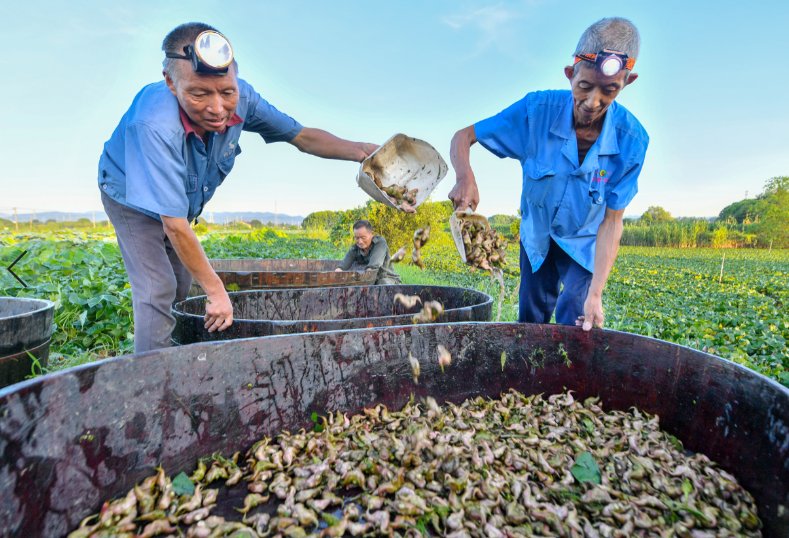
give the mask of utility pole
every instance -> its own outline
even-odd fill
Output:
[[[92,223],[94,229],[96,226],[95,210],[93,211],[92,212]]]
[[[276,228],[278,225],[277,205],[277,204],[276,200],[274,203],[274,224]]]
[[[18,231],[18,208],[14,207],[13,209],[14,215],[15,231]]]

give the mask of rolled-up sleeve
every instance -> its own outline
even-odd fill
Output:
[[[379,240],[373,247],[369,258],[368,269],[378,269],[383,266],[388,252],[388,244],[383,240]]]
[[[613,210],[624,210],[638,192],[638,184],[637,180],[642,167],[642,163],[637,163],[628,169],[621,179],[613,185],[609,184],[605,194],[606,207]]]
[[[353,263],[354,259],[354,249],[355,248],[351,247],[346,254],[343,260],[339,263],[339,268],[346,271],[350,269]]]
[[[145,123],[132,123],[127,128],[125,136],[126,182],[126,201],[134,206],[162,216],[187,218],[189,205],[184,182],[187,177],[186,164],[180,150],[153,128]]]
[[[649,141],[648,137],[644,134],[642,140],[635,144],[630,148],[629,152],[632,156],[632,160],[622,176],[616,183],[607,185],[605,199],[607,208],[615,210],[624,210],[633,199],[638,191],[638,178],[642,169]]]
[[[240,91],[245,95],[249,103],[244,122],[243,130],[258,133],[266,143],[279,142],[289,142],[299,134],[303,127],[297,120],[280,111],[263,98],[246,82],[239,80]]]
[[[495,115],[479,122],[474,125],[476,139],[484,147],[500,158],[507,157],[524,160],[528,141],[528,122],[527,107],[529,95]]]

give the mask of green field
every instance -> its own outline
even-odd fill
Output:
[[[608,328],[646,335],[701,349],[748,366],[789,386],[789,250],[680,249],[637,247],[623,247],[604,296]],[[30,286],[24,289],[5,269],[0,277],[0,295],[46,298],[57,302],[49,372],[104,357],[132,351],[131,294],[112,232],[60,232],[17,234],[0,231],[0,260],[4,267],[22,251],[28,251],[17,272]],[[345,250],[329,242],[325,234],[265,228],[246,232],[213,231],[200,238],[209,257],[310,258],[340,258]],[[405,283],[440,284],[473,287],[499,298],[499,285],[484,274],[471,272],[461,263],[447,234],[436,233],[423,252],[427,268],[424,272],[411,265],[397,266]],[[509,246],[510,267],[505,274],[505,290],[501,307],[501,321],[512,321],[517,317],[517,245]]]

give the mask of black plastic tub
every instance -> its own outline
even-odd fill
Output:
[[[377,277],[377,271],[335,271],[342,260],[323,259],[240,259],[213,259],[209,260],[212,267],[224,284],[227,290],[238,291],[261,289],[302,288],[342,286],[373,285]],[[190,296],[201,295],[205,293],[198,284],[193,282]]]
[[[23,380],[32,373],[35,360],[42,366],[46,366],[49,354],[49,346],[53,328],[54,303],[44,300],[9,297],[0,297],[0,388]]]
[[[160,464],[171,474],[193,470],[197,458],[217,451],[226,455],[247,449],[260,437],[311,426],[311,412],[340,411],[354,413],[380,402],[397,409],[413,397],[434,396],[438,401],[459,402],[478,395],[497,396],[511,387],[528,394],[573,390],[576,398],[599,396],[605,409],[627,410],[632,406],[660,416],[662,428],[681,439],[687,449],[704,453],[734,475],[755,496],[766,537],[789,537],[789,389],[724,359],[673,344],[614,331],[593,330],[590,334],[573,327],[550,325],[463,323],[393,327],[291,335],[199,344],[104,360],[40,377],[0,391],[0,522],[1,536],[61,536],[99,509],[103,500],[124,494]],[[454,358],[442,374],[434,354],[438,343],[447,347]],[[419,358],[422,372],[416,385],[407,355]],[[508,354],[502,366],[501,352]]]
[[[395,303],[394,297],[398,292],[407,295],[418,295],[423,303],[432,300],[439,301],[446,310],[435,322],[490,321],[493,299],[488,295],[472,289],[454,287],[409,285],[389,285],[385,286],[363,286],[310,289],[258,290],[229,293],[234,310],[234,321],[232,326],[224,331],[210,333],[204,328],[205,296],[193,297],[173,306],[176,323],[172,338],[174,344],[187,344],[205,341],[234,339],[269,335],[411,324],[413,316],[422,308],[419,304],[409,309]]]

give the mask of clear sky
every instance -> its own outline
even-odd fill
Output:
[[[714,216],[728,203],[759,193],[768,177],[789,174],[789,72],[787,68],[789,1],[602,1],[536,0],[485,2],[458,0],[404,1],[218,1],[50,2],[12,0],[4,4],[2,20],[6,54],[0,54],[0,126],[0,212],[38,210],[83,211],[101,208],[95,172],[102,146],[142,85],[161,79],[161,39],[175,25],[196,19],[217,26],[233,43],[241,73],[267,100],[305,125],[322,128],[346,138],[380,143],[399,131],[431,142],[449,162],[449,142],[454,131],[496,113],[532,90],[568,88],[563,72],[582,30],[604,16],[628,16],[641,30],[642,46],[636,70],[641,77],[618,98],[642,123],[652,137],[637,196],[625,214],[638,215],[651,205],[661,205],[677,216]],[[356,185],[357,163],[323,160],[303,154],[288,144],[265,144],[256,134],[244,133],[236,167],[206,209],[210,211],[253,210],[305,215],[313,210],[350,208],[364,203],[367,197]],[[520,168],[515,160],[500,160],[476,145],[471,156],[481,191],[480,212],[515,214],[520,196]],[[435,199],[444,199],[454,182],[452,170],[433,193]]]

